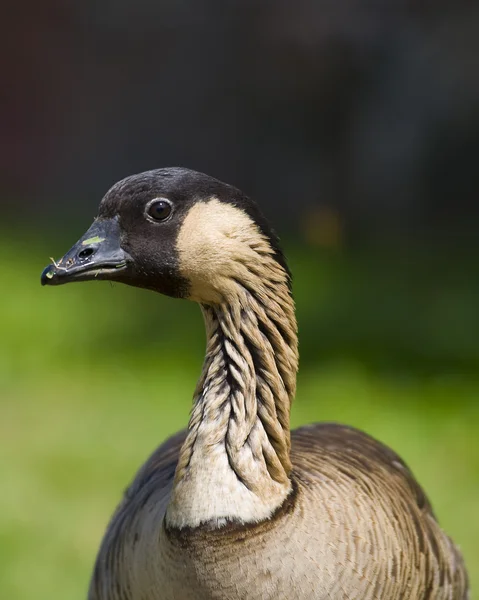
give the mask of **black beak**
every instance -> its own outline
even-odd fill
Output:
[[[117,216],[116,218],[96,220],[84,235],[61,259],[46,267],[42,272],[41,285],[59,285],[75,281],[82,281],[96,279],[116,280],[121,278],[121,274],[128,268],[131,258],[120,246],[120,229]]]

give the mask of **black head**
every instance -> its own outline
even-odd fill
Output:
[[[98,216],[88,231],[63,258],[46,268],[42,274],[42,284],[55,285],[81,280],[106,279],[154,290],[176,297],[192,297],[192,287],[207,286],[210,277],[215,278],[218,273],[225,275],[226,262],[241,252],[240,244],[249,245],[253,235],[267,243],[271,255],[289,277],[286,264],[276,236],[256,205],[239,190],[204,174],[182,168],[165,168],[133,175],[115,184],[107,193],[100,204]],[[200,301],[208,298],[194,297]]]

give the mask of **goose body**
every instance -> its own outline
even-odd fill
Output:
[[[170,529],[164,526],[166,508],[169,502],[179,453],[186,438],[186,432],[177,435],[158,448],[140,471],[112,520],[100,551],[90,593],[90,599],[140,599],[189,600],[230,599],[272,600],[350,598],[359,600],[466,599],[466,578],[461,558],[454,546],[437,524],[424,494],[398,456],[386,447],[359,431],[336,424],[316,424],[292,431],[293,493],[270,519],[254,525],[228,524],[220,528],[204,525],[196,528]]]
[[[276,237],[254,203],[236,189],[198,172],[174,168],[146,172],[116,183],[101,202],[98,219],[63,259],[45,269],[41,283],[58,284],[93,278],[115,280],[200,303],[207,331],[206,357],[196,391],[188,429],[164,442],[139,470],[111,520],[101,546],[90,585],[89,600],[467,600],[468,594],[467,572],[458,549],[438,525],[427,498],[405,463],[389,448],[360,431],[343,425],[320,423],[289,431],[289,410],[295,392],[298,358],[296,325],[289,273]]]

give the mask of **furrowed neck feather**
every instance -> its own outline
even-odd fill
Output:
[[[228,521],[255,522],[268,518],[280,506],[291,491],[290,472],[290,404],[295,393],[298,360],[297,345],[297,331],[288,275],[269,250],[260,262],[256,256],[253,265],[241,264],[236,277],[229,280],[223,303],[202,304],[207,336],[207,349],[201,377],[197,387],[187,438],[180,454],[171,501],[167,511],[167,525],[178,527],[193,527],[205,522],[217,527]]]

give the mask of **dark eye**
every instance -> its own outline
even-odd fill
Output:
[[[163,221],[167,219],[170,215],[172,211],[172,205],[168,200],[164,199],[153,200],[147,207],[146,210],[147,215],[152,219],[156,221]]]

